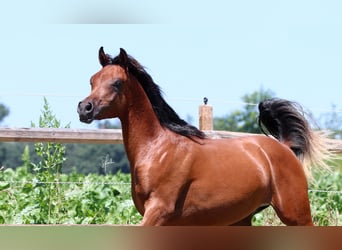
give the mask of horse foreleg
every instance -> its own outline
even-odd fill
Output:
[[[141,221],[140,226],[158,226],[165,225],[166,223],[172,215],[174,210],[172,209],[164,203],[157,200],[149,200],[145,205],[145,211],[143,216],[143,220]]]
[[[160,226],[165,224],[166,219],[164,218],[168,217],[163,213],[161,208],[156,208],[152,209],[146,210],[145,215],[144,213],[143,219],[140,224],[140,226]]]

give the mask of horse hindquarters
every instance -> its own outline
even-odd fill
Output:
[[[302,166],[300,162],[290,150],[282,144],[283,150],[278,153],[279,156],[271,163],[272,173],[272,199],[271,204],[281,221],[286,225],[296,225],[300,226],[309,225],[313,225],[310,208],[310,205],[308,195],[308,186],[306,177]]]

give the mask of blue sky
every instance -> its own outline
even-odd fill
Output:
[[[341,94],[342,72],[342,5],[339,1],[211,1],[206,4],[195,1],[173,1],[169,3],[154,0],[125,2],[100,0],[96,1],[47,1],[4,2],[0,11],[1,31],[0,62],[1,77],[0,84],[0,102],[10,107],[10,114],[1,125],[13,127],[29,127],[31,121],[37,122],[43,105],[43,96],[46,96],[54,112],[64,125],[70,122],[72,128],[91,128],[96,125],[86,125],[79,122],[76,107],[78,102],[90,93],[89,77],[100,69],[97,57],[99,47],[103,45],[107,53],[117,55],[121,46],[145,66],[156,82],[160,85],[169,104],[184,118],[191,116],[197,126],[198,107],[204,96],[209,97],[209,104],[214,105],[214,116],[221,116],[242,107],[241,96],[262,88],[272,90],[279,97],[297,101],[317,116],[330,110],[333,103],[341,113],[342,101]]]

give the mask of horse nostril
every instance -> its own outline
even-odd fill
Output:
[[[88,113],[92,112],[93,108],[93,104],[90,102],[89,102],[85,105],[85,109],[87,113]]]
[[[78,113],[82,114],[82,113],[84,114],[88,114],[93,112],[94,106],[92,102],[79,102],[78,107]]]
[[[94,120],[94,105],[92,101],[83,101],[79,102],[77,111],[79,115],[79,118],[81,122],[90,123]]]

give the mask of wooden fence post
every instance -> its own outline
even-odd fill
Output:
[[[204,98],[204,105],[200,105],[199,108],[199,129],[202,130],[213,130],[213,107],[207,104],[208,99],[206,98]]]

